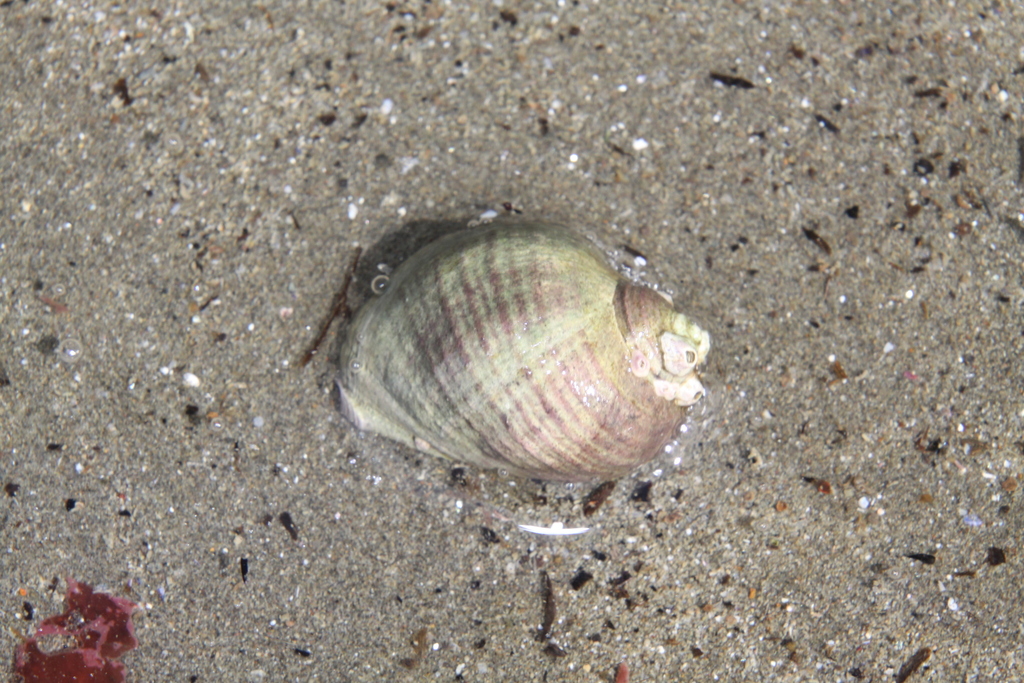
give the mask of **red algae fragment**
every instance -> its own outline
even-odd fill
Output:
[[[14,672],[22,677],[25,683],[123,683],[125,679],[125,667],[117,659],[138,645],[131,619],[132,612],[137,606],[129,600],[95,592],[91,586],[67,577],[66,609],[63,613],[45,619],[36,630],[35,635],[26,639],[15,651]],[[39,647],[38,638],[46,636],[72,637],[78,646],[53,652],[43,652]]]

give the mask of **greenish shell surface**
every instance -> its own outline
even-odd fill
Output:
[[[343,412],[357,427],[375,432],[418,449],[487,468],[501,468],[518,475],[549,480],[582,481],[619,477],[658,455],[676,435],[688,405],[699,399],[702,389],[695,368],[708,352],[709,335],[673,308],[669,300],[653,290],[630,282],[609,266],[607,258],[586,239],[567,228],[545,224],[496,222],[454,233],[423,248],[395,270],[385,292],[364,304],[344,331],[337,382]]]

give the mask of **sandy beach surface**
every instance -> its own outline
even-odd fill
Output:
[[[612,683],[623,661],[633,681],[1007,681],[1024,679],[1023,481],[1024,471],[1024,7],[1014,2],[711,2],[544,1],[71,2],[8,0],[0,4],[0,588],[4,662],[43,617],[62,611],[65,576],[134,602],[139,647],[123,656],[129,681],[482,681]],[[488,212],[564,223],[592,236],[711,331],[707,396],[670,452],[620,481],[594,515],[583,515],[594,485],[551,485],[463,467],[354,430],[332,405],[331,337],[305,368],[298,362],[328,315],[353,253],[416,221],[470,220]],[[573,537],[544,537],[518,528],[554,524],[591,529]],[[368,292],[366,269],[352,285],[353,299]]]

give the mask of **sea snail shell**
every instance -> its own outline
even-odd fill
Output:
[[[566,228],[547,224],[500,221],[450,234],[422,248],[395,270],[385,291],[362,306],[343,334],[337,383],[342,412],[358,427],[454,460],[544,480],[577,481],[617,478],[655,457],[677,433],[687,410],[704,392],[695,370],[710,348],[709,334],[673,308],[669,297],[625,278],[609,266],[607,258],[589,241]]]

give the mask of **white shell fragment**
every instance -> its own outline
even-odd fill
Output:
[[[561,522],[553,522],[550,527],[542,527],[522,524],[518,525],[520,529],[527,532],[541,535],[558,536],[579,535],[589,531],[590,527],[576,528],[565,528]]]

